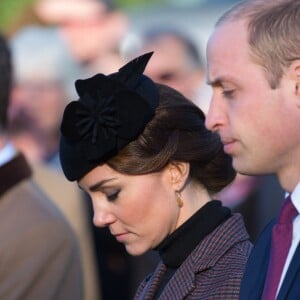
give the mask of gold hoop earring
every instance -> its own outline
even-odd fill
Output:
[[[179,208],[182,208],[183,207],[183,203],[180,192],[177,191],[175,192],[176,196],[176,201]]]

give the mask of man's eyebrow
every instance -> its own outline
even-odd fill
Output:
[[[94,184],[89,187],[88,188],[89,191],[93,192],[97,190],[103,186],[103,185],[116,179],[117,178],[111,178],[103,180],[102,180]],[[78,185],[81,190],[83,188],[79,185]]]
[[[208,79],[207,80],[207,84],[210,86],[222,86],[222,82],[223,82],[222,78],[216,78],[212,80]]]
[[[207,84],[213,87],[217,87],[225,85],[223,84],[225,83],[236,83],[237,85],[237,78],[235,78],[232,76],[227,75],[224,75],[211,79],[210,80],[208,76],[207,78]]]

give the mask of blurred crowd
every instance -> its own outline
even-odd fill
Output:
[[[12,55],[13,75],[13,83],[8,113],[10,138],[17,149],[21,150],[31,165],[35,180],[65,216],[76,236],[81,256],[85,300],[108,299],[131,299],[139,282],[154,268],[158,259],[155,253],[149,253],[140,257],[129,257],[122,245],[118,243],[108,234],[107,229],[96,228],[93,224],[92,208],[89,198],[80,191],[76,185],[67,181],[62,174],[58,154],[60,125],[63,109],[69,101],[76,99],[74,80],[81,78],[86,78],[97,73],[111,73],[133,57],[144,52],[154,51],[153,59],[144,72],[155,81],[174,87],[199,106],[206,113],[211,93],[205,82],[205,56],[196,45],[192,37],[183,30],[153,24],[138,36],[129,51],[124,51],[124,43],[131,34],[130,19],[126,13],[115,8],[107,1],[95,0],[37,0],[31,8],[33,18],[18,28],[8,39]],[[253,241],[265,224],[278,209],[283,193],[275,178],[270,176],[254,177],[238,175],[234,183],[215,197],[234,210],[243,214],[250,235]]]

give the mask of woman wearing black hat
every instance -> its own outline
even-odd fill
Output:
[[[231,183],[235,176],[230,157],[223,152],[223,147],[217,135],[207,130],[204,125],[205,117],[199,108],[175,90],[163,85],[156,84],[142,73],[152,53],[148,53],[128,63],[117,72],[109,75],[98,74],[91,78],[75,81],[76,89],[80,100],[71,102],[65,109],[61,130],[60,158],[65,175],[71,181],[76,180],[81,188],[89,194],[92,199],[94,210],[94,225],[101,227],[107,226],[116,239],[125,245],[127,252],[133,255],[140,255],[151,249],[159,251],[161,261],[152,275],[147,277],[141,284],[136,295],[136,299],[238,299],[240,282],[251,247],[241,216],[237,214],[232,214],[228,208],[222,206],[220,201],[212,200],[212,195]]]

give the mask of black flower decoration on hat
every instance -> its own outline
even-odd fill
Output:
[[[78,106],[76,113],[77,117],[76,128],[77,126],[78,134],[85,140],[90,140],[92,144],[95,144],[99,135],[103,135],[106,141],[110,135],[117,136],[117,129],[120,125],[120,123],[116,116],[116,110],[114,104],[113,106],[114,99],[113,95],[106,98],[101,96],[100,92],[98,90],[96,99],[100,100],[95,103],[94,99],[88,94],[84,97],[82,102],[83,106]]]
[[[100,158],[104,153],[112,151],[117,148],[118,133],[118,129],[120,126],[120,122],[117,110],[116,99],[113,94],[109,97],[103,97],[99,91],[93,94],[85,93],[78,101],[74,101],[67,105],[64,114],[63,121],[61,125],[61,131],[66,140],[76,146],[78,154],[86,160],[92,161]]]
[[[70,102],[65,109],[61,126],[60,154],[60,158],[63,170],[67,178],[72,181],[80,179],[85,174],[100,164],[105,162],[114,156],[123,148],[138,137],[143,131],[145,127],[155,114],[155,110],[158,104],[158,91],[155,83],[149,78],[142,74],[146,65],[152,54],[148,53],[131,61],[116,72],[110,75],[98,74],[90,78],[76,81],[74,85],[79,96],[79,100]]]

